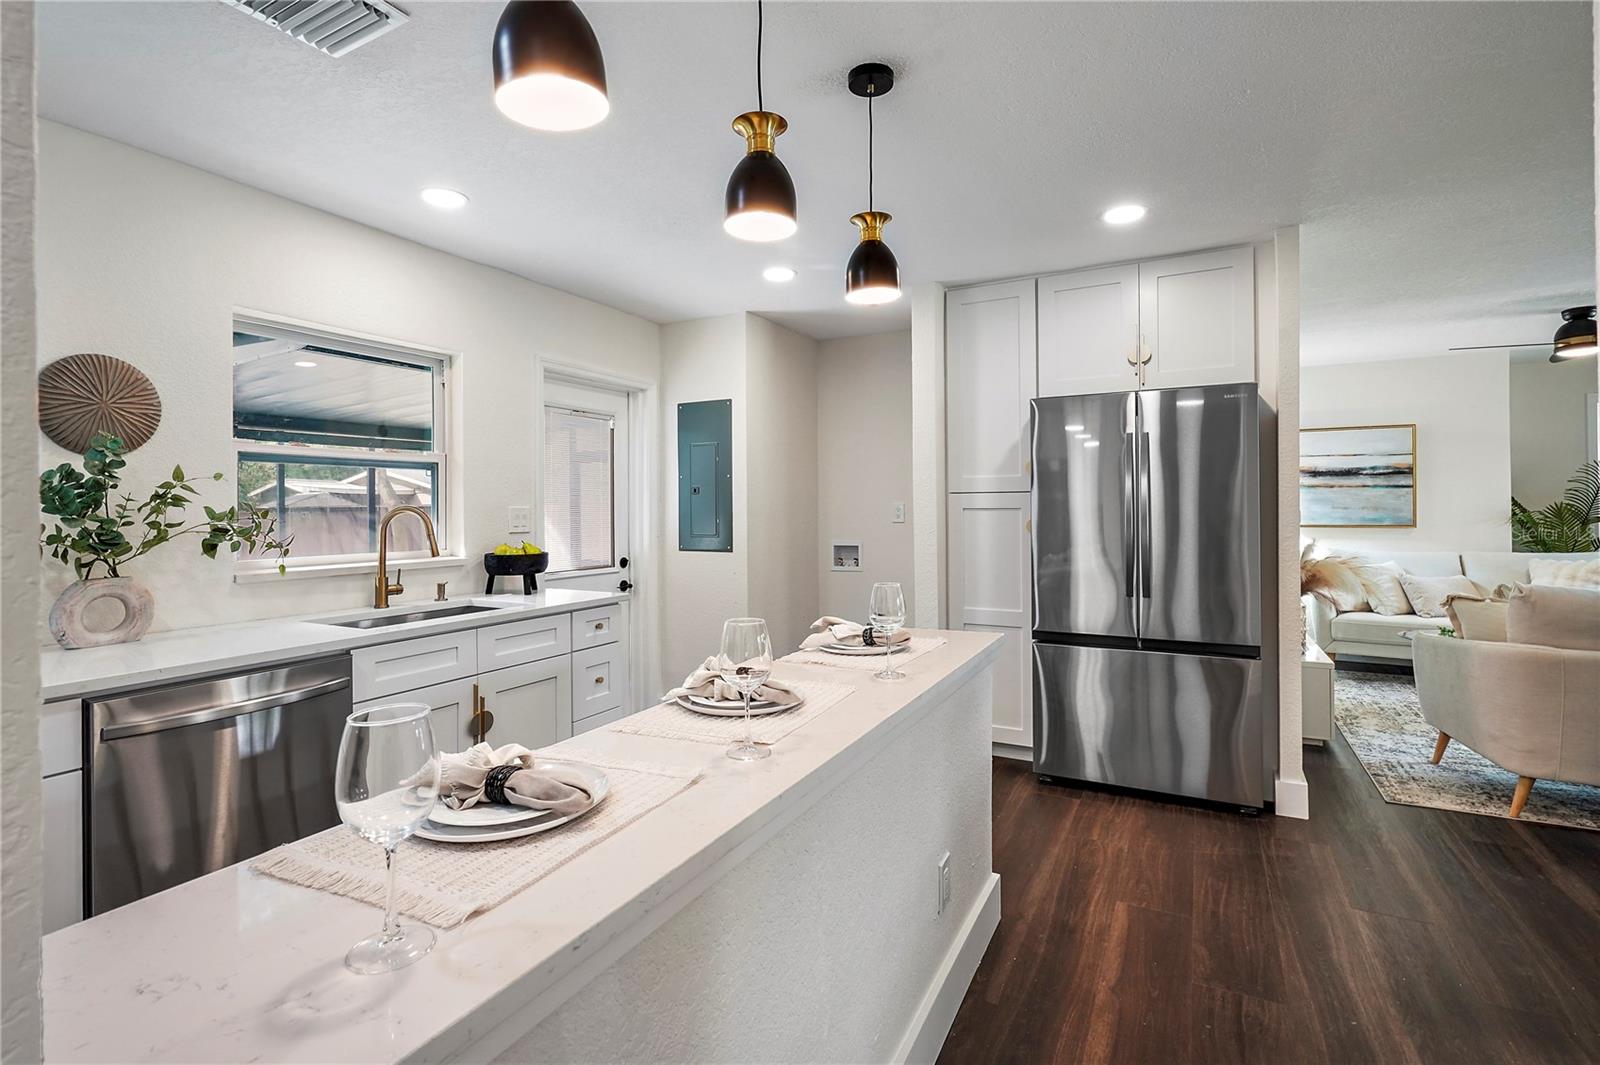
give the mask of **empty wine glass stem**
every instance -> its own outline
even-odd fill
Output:
[[[744,698],[745,745],[753,748],[753,731],[751,717],[751,703],[753,691],[745,691]]]
[[[384,925],[382,931],[382,939],[387,942],[400,934],[400,928],[396,911],[396,893],[395,850],[393,846],[385,848],[386,882],[386,899]]]

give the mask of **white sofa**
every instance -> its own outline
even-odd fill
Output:
[[[1403,634],[1416,630],[1436,632],[1449,626],[1448,618],[1425,618],[1413,614],[1383,615],[1368,611],[1338,612],[1317,597],[1307,597],[1308,636],[1332,659],[1342,655],[1408,661],[1412,659],[1412,644]],[[1600,558],[1600,552],[1539,554],[1504,552],[1423,552],[1380,554],[1367,550],[1346,550],[1331,544],[1322,545],[1332,552],[1356,554],[1376,564],[1391,561],[1410,573],[1424,577],[1464,575],[1473,581],[1486,596],[1498,586],[1529,582],[1528,561],[1534,558],[1570,560]]]

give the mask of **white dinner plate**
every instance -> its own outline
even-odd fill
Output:
[[[596,767],[575,763],[560,763],[576,770],[592,800],[586,809],[574,814],[557,816],[546,810],[533,810],[496,804],[489,804],[460,811],[438,806],[415,834],[422,838],[442,842],[491,842],[516,838],[549,830],[589,813],[603,801],[609,792],[609,781],[604,772]],[[438,816],[453,817],[472,814],[481,809],[509,814],[513,819],[509,821],[477,821],[473,823],[441,823]],[[536,759],[534,768],[551,763]]]
[[[703,703],[695,701],[696,697],[684,696],[676,700],[676,704],[687,710],[711,716],[728,717],[741,717],[744,712],[742,702],[725,703],[719,700],[707,700]],[[752,703],[751,716],[756,717],[782,712],[803,705],[803,697],[799,702],[792,704],[768,703]]]
[[[742,714],[743,700],[739,698],[729,699],[721,699],[690,694],[685,697],[699,707],[709,709],[738,709]],[[768,708],[777,704],[771,699],[754,699],[752,703],[752,709]]]
[[[826,653],[848,656],[857,656],[874,655],[882,657],[886,654],[882,646],[862,646],[830,643],[822,645],[819,649]],[[901,643],[892,646],[889,654],[901,653],[907,649],[908,643]]]

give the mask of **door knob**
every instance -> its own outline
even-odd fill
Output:
[[[618,587],[619,591],[626,592],[630,591],[633,586],[632,582],[631,582],[626,579],[624,579],[619,582]]]

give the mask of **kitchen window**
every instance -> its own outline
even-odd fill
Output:
[[[367,560],[376,555],[378,526],[384,513],[397,505],[414,504],[430,514],[444,544],[447,383],[446,358],[236,319],[233,335],[233,417],[239,500],[273,512],[281,531],[294,537],[290,566],[315,566]],[[401,519],[391,527],[391,558],[428,553],[421,522]]]

